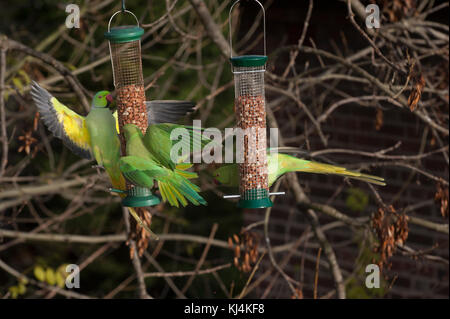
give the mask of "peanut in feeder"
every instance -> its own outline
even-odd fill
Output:
[[[234,76],[235,86],[235,107],[237,126],[244,132],[243,147],[243,163],[239,163],[240,181],[240,199],[238,203],[238,207],[243,208],[267,208],[273,205],[269,197],[268,174],[268,170],[266,150],[267,146],[266,135],[266,114],[265,105],[264,74],[267,60],[266,49],[265,14],[264,7],[259,1],[255,0],[262,9],[263,13],[264,51],[264,55],[255,55],[233,56],[231,26],[231,14],[233,9],[241,0],[237,0],[230,9],[230,17],[229,21],[230,29],[230,41],[231,55],[230,59]]]
[[[109,20],[108,30],[105,34],[105,38],[109,40],[109,45],[112,65],[114,85],[116,89],[116,96],[120,136],[122,148],[122,153],[125,154],[125,140],[123,134],[123,126],[130,123],[137,125],[144,134],[148,124],[144,83],[142,67],[141,44],[140,40],[145,31],[139,25],[138,19],[132,12],[127,10],[123,7],[121,11],[114,13]],[[126,193],[128,196],[123,199],[122,204],[127,207],[143,207],[156,205],[160,203],[159,198],[153,195],[150,189],[135,186],[130,188]],[[114,17],[120,13],[126,13],[131,14],[135,19],[138,25],[128,25],[113,27],[111,29],[111,23]],[[112,190],[118,192],[124,191]]]

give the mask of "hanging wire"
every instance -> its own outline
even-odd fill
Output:
[[[122,6],[121,11],[124,12],[126,11],[125,2],[125,0],[122,0]]]
[[[241,0],[236,0],[232,5],[229,12],[229,41],[231,50],[230,51],[230,56],[233,57],[232,36],[232,12],[234,8],[237,4],[241,2]],[[267,55],[266,50],[266,24],[265,11],[264,7],[261,3],[261,2],[257,0],[252,0],[254,1],[259,5],[262,11],[263,15],[263,22],[264,50],[264,55]],[[247,3],[250,0],[246,0]]]

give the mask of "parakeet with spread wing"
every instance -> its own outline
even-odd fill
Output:
[[[118,165],[118,161],[120,157],[120,142],[117,133],[116,122],[109,108],[110,104],[114,101],[109,91],[101,91],[97,93],[92,100],[90,113],[85,117],[81,116],[70,109],[61,103],[47,91],[33,81],[31,93],[34,101],[45,124],[55,137],[60,138],[71,151],[81,157],[88,159],[94,158],[99,166],[104,167],[111,180],[111,184],[116,188],[121,190],[125,189],[125,180],[120,171]]]
[[[383,178],[354,171],[348,170],[346,168],[337,166],[310,161],[281,153],[267,153],[268,163],[268,171],[269,187],[282,175],[289,172],[301,172],[321,174],[325,174],[338,175],[355,179],[382,186],[386,185]],[[216,181],[227,186],[239,186],[239,173],[238,164],[227,164],[215,170],[213,174]]]
[[[59,138],[72,152],[83,158],[90,159],[94,158],[100,166],[104,167],[110,178],[112,186],[116,189],[125,190],[126,186],[125,180],[119,169],[120,147],[120,142],[118,137],[119,129],[117,118],[117,111],[112,115],[109,106],[113,100],[111,94],[107,91],[99,91],[92,100],[91,109],[88,115],[84,117],[74,112],[60,102],[37,83],[33,82],[31,86],[31,95],[45,124],[55,137]],[[176,121],[188,112],[193,110],[194,103],[185,101],[153,101],[146,102],[149,122],[151,124]],[[140,225],[150,231],[141,221],[134,210],[130,208],[130,212]]]
[[[206,205],[206,202],[198,193],[201,189],[196,185],[190,182],[189,179],[198,177],[196,173],[178,169],[176,165],[170,158],[170,149],[172,146],[171,139],[166,135],[174,128],[178,126],[174,124],[162,124],[150,126],[144,136],[138,127],[132,124],[126,124],[123,128],[126,141],[126,152],[127,156],[122,157],[119,162],[121,172],[129,181],[138,186],[148,188],[152,188],[156,180],[163,200],[168,202],[173,206],[179,207],[179,203],[183,206],[187,205],[188,201],[196,205]]]

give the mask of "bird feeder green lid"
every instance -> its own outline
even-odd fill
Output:
[[[140,39],[144,33],[144,29],[138,26],[130,26],[126,25],[128,26],[120,26],[111,28],[111,29],[104,34],[105,38],[109,40],[110,42],[115,43],[122,43],[135,41]]]
[[[267,63],[268,57],[264,55],[245,55],[243,56],[235,56],[230,58],[231,62],[234,67],[258,67],[263,66]]]

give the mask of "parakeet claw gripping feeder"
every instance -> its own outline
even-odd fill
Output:
[[[230,9],[229,18],[231,55],[230,59],[234,76],[235,86],[235,107],[237,126],[244,132],[243,147],[243,162],[239,164],[240,178],[240,198],[238,203],[238,207],[243,208],[267,208],[273,205],[269,197],[268,174],[267,158],[265,94],[264,89],[264,75],[267,60],[266,49],[265,11],[263,6],[259,1],[255,0],[262,9],[263,15],[264,49],[264,55],[255,55],[233,56],[231,26],[231,17],[233,8],[241,1],[236,0]]]
[[[114,85],[116,89],[116,99],[117,103],[119,128],[122,145],[125,145],[122,128],[126,124],[136,124],[144,134],[148,126],[144,83],[142,67],[141,44],[141,38],[145,31],[139,26],[139,22],[136,16],[130,11],[126,10],[123,2],[121,11],[118,11],[111,16],[108,25],[108,31],[104,34],[109,43],[113,74]],[[122,192],[128,195],[122,202],[124,206],[131,207],[140,207],[156,205],[160,202],[159,198],[153,195],[150,189],[146,189],[139,187],[134,187]],[[128,25],[111,27],[111,23],[114,17],[121,13],[126,13],[132,15],[136,21],[136,25]],[[125,149],[122,148],[122,153],[125,154]]]

